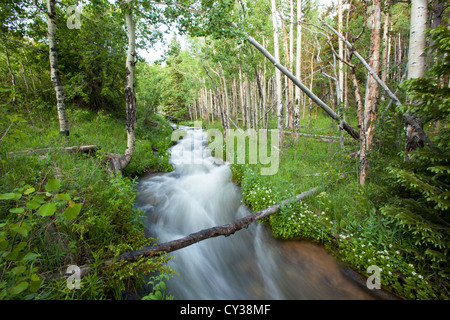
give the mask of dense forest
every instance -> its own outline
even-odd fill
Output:
[[[143,214],[134,205],[137,181],[143,174],[171,171],[172,123],[215,129],[226,135],[227,130],[278,130],[279,167],[275,174],[261,175],[259,170],[265,164],[251,162],[247,153],[244,164],[229,160],[234,180],[242,189],[242,200],[254,213],[317,187],[317,193],[302,200],[282,204],[277,212],[262,219],[278,239],[307,239],[322,245],[339,260],[367,278],[369,265],[378,265],[382,271],[382,288],[404,299],[449,299],[450,272],[447,256],[450,248],[450,126],[450,11],[445,0],[332,0],[328,1],[308,0],[197,0],[161,1],[139,0],[18,0],[1,2],[0,100],[0,299],[125,299],[133,294],[143,299],[171,299],[164,282],[181,270],[172,270],[167,264],[169,257],[163,254],[125,259],[126,254],[155,244],[139,217]],[[77,291],[67,283],[68,266],[80,266],[84,285]],[[164,46],[161,56],[148,57],[147,51]]]

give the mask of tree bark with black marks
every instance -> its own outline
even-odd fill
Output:
[[[278,129],[279,133],[282,133],[284,129],[283,108],[282,90],[281,71],[277,68],[275,71],[275,84],[276,96],[275,94],[276,104]],[[272,19],[273,25],[274,47],[275,61],[280,61],[279,45],[278,30],[278,24],[276,2],[275,0],[271,0]],[[284,141],[283,134],[279,134],[279,146],[282,147]]]
[[[425,70],[425,54],[426,42],[425,29],[427,28],[428,6],[428,0],[412,0],[411,9],[411,17],[410,40],[408,59],[408,79],[413,79],[422,77]],[[406,124],[405,151],[408,152],[413,152],[418,148],[422,148],[424,144],[416,130],[410,124]],[[419,125],[421,121],[413,115],[411,115]]]
[[[54,88],[56,94],[57,108],[58,115],[60,127],[60,134],[64,136],[69,136],[69,122],[67,116],[65,102],[65,93],[62,85],[61,80],[58,62],[58,52],[56,40],[56,0],[47,0],[47,13],[48,17],[47,21],[48,31],[49,55],[50,68],[51,74],[51,81]]]
[[[361,129],[365,131],[364,139],[361,139],[360,156],[360,185],[365,186],[369,168],[368,160],[369,158],[368,154],[372,148],[374,136],[375,122],[377,115],[378,95],[379,91],[378,87],[378,83],[373,76],[369,74],[367,80],[364,108],[364,116],[362,120],[363,128]],[[369,65],[376,75],[378,75],[380,68],[381,31],[381,0],[373,0],[373,16],[370,53]]]
[[[132,3],[131,5],[132,0],[127,0],[125,11],[125,17],[128,36],[128,45],[126,63],[125,95],[126,109],[126,120],[127,146],[124,155],[108,154],[107,157],[110,163],[108,170],[115,174],[121,173],[121,172],[131,161],[134,154],[136,141],[135,136],[135,126],[137,121],[135,83],[135,68],[136,46],[135,25],[134,21]]]

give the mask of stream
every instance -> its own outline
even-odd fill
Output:
[[[295,299],[346,299],[377,299],[370,290],[363,287],[344,275],[342,267],[324,248],[307,241],[283,241],[275,239],[267,226],[260,223],[253,223],[246,229],[241,230],[228,237],[220,237],[208,239],[171,253],[174,258],[167,263],[180,275],[175,275],[168,281],[166,292],[181,300],[211,300],[228,299],[232,300]],[[203,229],[232,222],[247,215],[252,212],[241,202],[241,194],[239,186],[232,182],[229,164],[216,164],[209,148],[206,133],[199,128],[182,127],[188,133],[171,148],[171,162],[174,167],[174,171],[162,174],[150,174],[141,178],[137,187],[138,194],[135,205],[144,211],[144,223],[151,232],[150,236],[164,242],[180,238]]]

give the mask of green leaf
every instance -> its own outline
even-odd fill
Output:
[[[33,187],[29,187],[28,189],[23,192],[25,193],[23,194],[28,195],[34,192],[35,190],[35,188]]]
[[[36,260],[37,257],[39,257],[39,254],[34,253],[30,252],[28,252],[23,259],[23,260],[30,261]]]
[[[39,209],[39,214],[44,217],[53,215],[54,214],[56,210],[56,206],[52,203],[44,203]]]
[[[7,249],[8,245],[8,241],[7,241],[6,237],[2,236],[0,236],[0,250],[2,250],[2,251]]]
[[[22,207],[18,207],[20,208],[13,208],[9,210],[11,213],[15,213],[19,214],[24,212],[24,208]]]
[[[22,196],[21,194],[17,193],[7,193],[3,194],[0,194],[0,200],[10,200],[14,199],[15,200],[19,200]]]
[[[61,199],[68,201],[72,200],[71,199],[71,197],[67,194],[58,194],[57,196]]]
[[[10,290],[10,294],[12,295],[16,295],[22,292],[28,288],[29,284],[29,283],[25,281],[20,283],[19,284],[11,289]]]
[[[61,185],[61,181],[58,179],[49,179],[45,187],[46,190],[49,191],[55,191],[59,189]]]
[[[32,292],[36,292],[39,289],[42,282],[42,279],[40,278],[36,274],[32,274],[31,277],[30,291]]]
[[[24,223],[20,224],[22,223],[18,222],[10,227],[11,230],[17,233],[18,233],[23,236],[26,237],[28,236],[28,231],[29,231],[32,229]]]
[[[27,268],[26,267],[22,265],[23,266],[18,266],[14,268],[11,270],[16,276],[21,274],[21,273],[25,272]]]
[[[82,204],[78,203],[79,204],[73,204],[73,206],[68,206],[63,213],[65,217],[69,220],[75,219],[78,215],[81,210]]]
[[[45,201],[43,196],[41,195],[36,195],[33,200],[39,203],[40,204],[44,203]]]
[[[30,200],[30,201],[26,203],[26,207],[32,210],[34,210],[40,207],[40,202],[39,202],[34,199]]]

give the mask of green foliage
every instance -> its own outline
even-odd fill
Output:
[[[122,177],[116,176],[110,177],[105,170],[104,152],[124,152],[126,145],[125,123],[106,112],[94,112],[79,108],[69,108],[68,113],[73,125],[70,137],[64,138],[57,136],[58,124],[44,113],[29,113],[31,119],[41,119],[32,126],[21,114],[15,114],[14,110],[27,110],[20,104],[15,109],[8,105],[2,110],[1,127],[5,134],[0,146],[0,173],[2,177],[0,188],[0,274],[2,278],[0,292],[2,299],[121,299],[124,292],[138,292],[145,283],[145,275],[152,271],[168,275],[171,271],[166,265],[166,257],[112,265],[110,269],[105,270],[100,267],[104,259],[113,257],[125,251],[132,251],[151,244],[152,240],[145,237],[140,213],[134,206],[136,180],[131,177],[149,170],[171,170],[168,160],[168,149],[172,130],[164,119],[151,115],[146,120],[159,124],[155,127],[140,121],[136,134],[138,141],[136,152],[132,162]],[[104,148],[96,155],[70,154],[63,152],[51,152],[47,154],[20,154],[10,155],[6,153],[39,147],[53,147],[96,144]],[[65,280],[46,276],[62,273],[71,264],[80,266],[88,264],[92,270],[81,280],[81,289],[70,290]],[[158,155],[152,149],[152,145],[158,149]]]
[[[170,278],[168,274],[161,274],[157,276],[152,276],[150,280],[147,281],[147,285],[151,286],[151,292],[146,295],[142,297],[142,300],[172,300],[174,296],[165,294],[166,286],[165,279],[166,281]]]
[[[29,184],[16,189],[9,193],[0,194],[1,206],[4,213],[0,216],[1,220],[0,227],[0,267],[2,271],[0,280],[1,286],[0,299],[30,299],[36,297],[36,293],[40,288],[42,280],[37,274],[38,268],[35,263],[40,255],[33,250],[32,245],[31,232],[35,233],[37,227],[43,225],[42,220],[56,213],[68,220],[74,220],[80,212],[82,204],[74,202],[69,194],[56,192],[60,189],[61,183],[60,179],[49,179],[45,186],[45,191],[40,191]]]
[[[449,198],[450,172],[450,150],[448,142],[449,132],[448,127],[441,127],[437,130],[428,130],[429,135],[439,150],[432,150],[427,147],[418,150],[408,155],[409,160],[405,161],[401,160],[393,162],[387,167],[385,183],[379,197],[385,204],[381,206],[380,211],[385,217],[388,223],[395,228],[405,242],[408,252],[413,260],[426,270],[428,276],[441,285],[448,286],[450,275],[447,256],[450,248],[450,234],[449,229],[450,219],[448,212],[450,205]],[[424,128],[434,126],[438,123],[447,121],[450,111],[450,94],[447,81],[450,71],[450,60],[448,56],[450,52],[450,33],[448,29],[442,27],[428,32],[433,43],[430,49],[435,54],[430,58],[440,62],[432,65],[423,78],[409,80],[403,85],[414,104],[404,106],[408,110],[422,120]],[[401,156],[406,156],[402,151]]]

